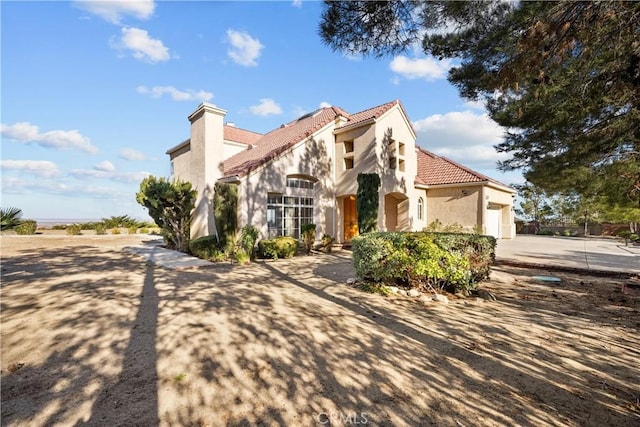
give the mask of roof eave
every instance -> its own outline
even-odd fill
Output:
[[[167,150],[166,153],[167,154],[169,155],[185,147],[190,144],[190,139],[187,139],[181,143]]]

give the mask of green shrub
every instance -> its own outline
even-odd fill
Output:
[[[256,243],[260,234],[258,229],[251,225],[245,225],[241,230],[238,244],[243,249],[245,254],[249,256],[250,260],[255,258],[255,249]]]
[[[66,233],[69,235],[82,235],[82,229],[80,224],[72,224],[67,226],[66,227]]]
[[[189,242],[189,247],[190,253],[199,258],[214,261],[223,261],[226,257],[224,251],[219,247],[219,243],[217,237],[213,235],[209,236],[204,236]]]
[[[416,287],[431,287],[459,291],[467,291],[473,289],[479,281],[487,277],[495,255],[495,237],[471,234],[449,233],[414,233],[384,232],[358,236],[352,240],[353,261],[357,276],[367,281],[406,284]]]
[[[149,228],[145,227],[141,228],[140,228],[139,232],[141,233],[139,234],[149,234],[150,232]]]
[[[131,226],[127,227],[128,233],[129,234],[137,234],[138,228],[138,227],[134,225],[135,226]]]
[[[106,235],[106,226],[102,223],[98,223],[100,224],[96,224],[95,229],[96,234],[99,235]]]
[[[15,232],[20,235],[32,235],[36,233],[37,227],[37,222],[34,220],[24,220],[16,227],[15,228]]]
[[[310,254],[314,244],[316,236],[316,225],[311,223],[312,224],[305,224],[301,226],[301,235],[306,254],[308,255]]]
[[[242,247],[238,247],[234,252],[233,257],[236,263],[242,265],[250,263],[250,257],[247,253]]]
[[[58,225],[54,225],[50,228],[53,230],[65,230],[67,229],[67,225],[57,224]]]
[[[269,259],[288,258],[293,257],[297,251],[298,247],[298,241],[292,237],[285,236],[269,239],[263,239],[258,244],[258,257]]]
[[[113,235],[117,235],[121,234],[121,232],[120,228],[113,228],[112,227],[111,232]]]

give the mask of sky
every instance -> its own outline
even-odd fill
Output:
[[[322,3],[315,1],[289,1],[233,2],[211,1],[176,2],[144,0],[140,1],[0,2],[1,44],[1,150],[0,163],[1,183],[0,206],[21,208],[25,219],[98,219],[122,214],[147,221],[147,211],[134,200],[142,179],[149,175],[169,177],[170,161],[165,151],[190,137],[188,117],[201,102],[209,102],[227,111],[226,120],[243,129],[264,133],[322,106],[336,105],[352,114],[399,98],[416,130],[418,145],[439,155],[445,156],[508,185],[524,181],[518,172],[499,173],[495,162],[509,158],[492,147],[502,141],[503,130],[488,118],[482,105],[461,98],[445,76],[455,62],[435,60],[414,49],[395,57],[374,58],[344,55],[323,44],[318,33]]]

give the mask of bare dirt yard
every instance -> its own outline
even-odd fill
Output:
[[[497,295],[498,302],[469,298],[425,305],[411,298],[367,294],[344,283],[354,275],[348,251],[239,266],[226,264],[190,271],[171,271],[152,265],[122,248],[142,244],[139,236],[116,236],[2,236],[1,241],[1,424],[17,426],[55,425],[162,426],[266,426],[361,425],[388,426],[639,426],[640,418],[640,298],[620,292],[626,280],[498,266],[483,287]],[[532,276],[551,275],[562,278],[560,283],[540,282]]]

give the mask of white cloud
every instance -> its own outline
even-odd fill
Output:
[[[508,159],[508,153],[497,153],[493,146],[503,141],[504,130],[485,114],[476,114],[470,111],[450,112],[443,115],[435,115],[413,122],[417,135],[417,143],[424,148],[437,154],[448,157],[474,169],[495,168],[497,161]]]
[[[38,127],[28,122],[21,122],[10,125],[0,124],[0,133],[3,137],[25,143],[35,143],[44,147],[66,150],[71,149],[78,149],[93,154],[98,153],[98,148],[92,145],[89,138],[83,135],[77,130],[54,130],[42,133],[41,134]]]
[[[448,71],[452,66],[452,61],[449,59],[439,60],[429,57],[412,59],[402,55],[393,59],[390,64],[391,70],[400,75],[408,79],[425,79],[430,81],[445,78]]]
[[[259,104],[250,107],[251,113],[255,115],[262,116],[277,115],[282,113],[282,109],[273,99],[267,98],[261,98]]]
[[[75,169],[70,171],[69,175],[79,179],[91,178],[106,179],[118,182],[129,183],[138,183],[151,174],[147,172],[121,172],[102,170],[95,168],[93,169]]]
[[[302,0],[293,0],[292,2],[292,6],[299,8],[303,7],[302,6]]]
[[[119,206],[132,199],[132,192],[118,189],[113,186],[104,187],[87,184],[77,184],[71,185],[63,182],[50,180],[27,180],[11,177],[3,177],[1,183],[1,189],[2,193],[19,195],[30,194],[51,194],[55,195],[66,196],[83,200],[90,199],[109,199],[118,200],[115,205]]]
[[[48,178],[60,175],[60,171],[55,163],[49,161],[27,160],[0,160],[0,168],[10,170],[24,171],[38,176]]]
[[[111,172],[115,171],[115,167],[110,161],[106,160],[105,160],[101,162],[95,165],[94,164],[94,169],[98,171]]]
[[[329,102],[323,101],[321,103],[320,101],[319,108],[327,108],[332,106]]]
[[[148,95],[153,98],[159,98],[166,94],[170,96],[173,101],[199,101],[203,102],[211,100],[213,97],[213,93],[204,91],[205,90],[196,91],[188,89],[184,91],[179,90],[172,86],[156,86],[149,88],[145,86],[139,86],[135,89],[138,93]]]
[[[139,161],[146,160],[147,156],[142,152],[141,151],[130,148],[122,148],[119,152],[119,157],[126,160],[131,161]]]
[[[125,27],[121,29],[121,38],[117,41],[112,41],[111,46],[118,49],[127,49],[131,51],[134,58],[148,62],[153,63],[170,60],[169,48],[165,47],[161,40],[151,38],[146,30],[130,27]]]
[[[228,51],[229,57],[237,64],[244,66],[257,66],[257,60],[261,53],[261,51],[264,47],[258,39],[251,37],[248,33],[229,29],[227,32],[227,40],[231,47]]]
[[[76,6],[86,11],[99,16],[104,19],[114,24],[119,24],[124,16],[132,16],[138,19],[148,19],[154,13],[155,4],[153,0],[110,0],[106,1],[96,0],[78,0],[74,2]]]
[[[485,101],[481,99],[475,101],[467,100],[464,104],[466,107],[478,110],[485,110]]]

